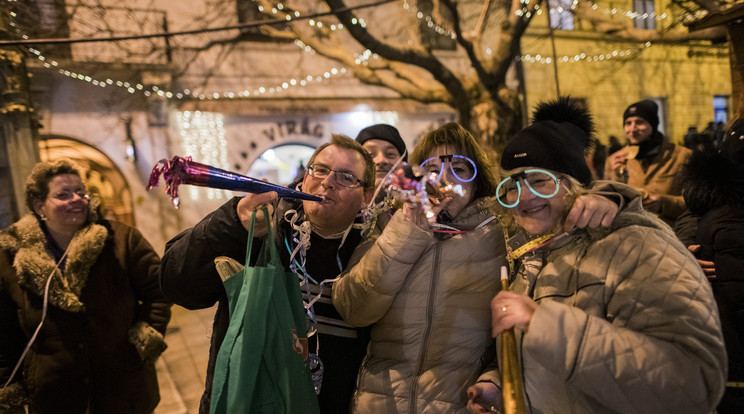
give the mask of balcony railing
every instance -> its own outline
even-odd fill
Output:
[[[68,5],[67,9],[69,33],[72,39],[115,37],[129,36],[167,32],[167,26],[166,11],[153,9],[141,9],[121,7],[100,7],[80,5]],[[109,62],[132,63],[166,64],[170,62],[170,47],[168,38],[151,38],[119,41],[80,43],[72,43],[71,48],[71,56],[74,61],[81,62]]]

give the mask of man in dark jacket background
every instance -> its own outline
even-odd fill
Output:
[[[744,412],[744,272],[744,205],[744,119],[740,119],[724,134],[720,150],[711,148],[703,152],[695,152],[682,172],[683,192],[687,205],[699,222],[677,227],[686,227],[697,232],[688,231],[688,244],[698,244],[696,255],[710,282],[719,310],[726,349],[729,358],[726,390],[717,410],[721,414]]]

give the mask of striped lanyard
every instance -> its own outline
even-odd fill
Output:
[[[553,234],[544,235],[531,240],[515,249],[513,249],[509,246],[508,239],[506,245],[507,253],[506,257],[510,270],[510,274],[514,274],[515,268],[515,262],[520,258],[526,254],[546,246],[564,237],[569,235],[568,231],[557,235]],[[505,237],[508,237],[506,230],[504,230]]]

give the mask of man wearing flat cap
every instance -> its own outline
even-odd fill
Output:
[[[672,143],[658,130],[659,121],[658,106],[653,100],[644,100],[630,105],[623,114],[623,123],[628,145],[609,156],[605,164],[605,179],[625,182],[641,192],[643,196],[643,208],[656,214],[672,227],[675,221],[685,210],[685,203],[681,193],[681,184],[677,178],[680,169],[687,161],[692,153],[689,149]]]

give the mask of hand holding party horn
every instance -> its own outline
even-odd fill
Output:
[[[412,166],[404,163],[400,167],[390,171],[383,180],[380,185],[386,188],[388,196],[396,199],[400,201],[408,201],[420,204],[424,211],[427,219],[431,223],[436,223],[437,216],[433,209],[434,205],[443,193],[450,192],[461,197],[465,195],[465,190],[463,190],[461,185],[453,185],[448,182],[439,174],[432,172],[427,174],[418,166]]]
[[[192,161],[190,157],[185,157],[174,156],[170,161],[163,159],[154,166],[149,179],[147,190],[158,185],[159,178],[162,173],[166,183],[166,191],[178,209],[180,202],[178,194],[178,187],[182,184],[187,184],[218,189],[237,191],[259,194],[271,191],[277,192],[279,197],[312,201],[323,201],[321,197],[316,196],[279,185],[266,182],[250,177],[227,171],[211,166]]]

